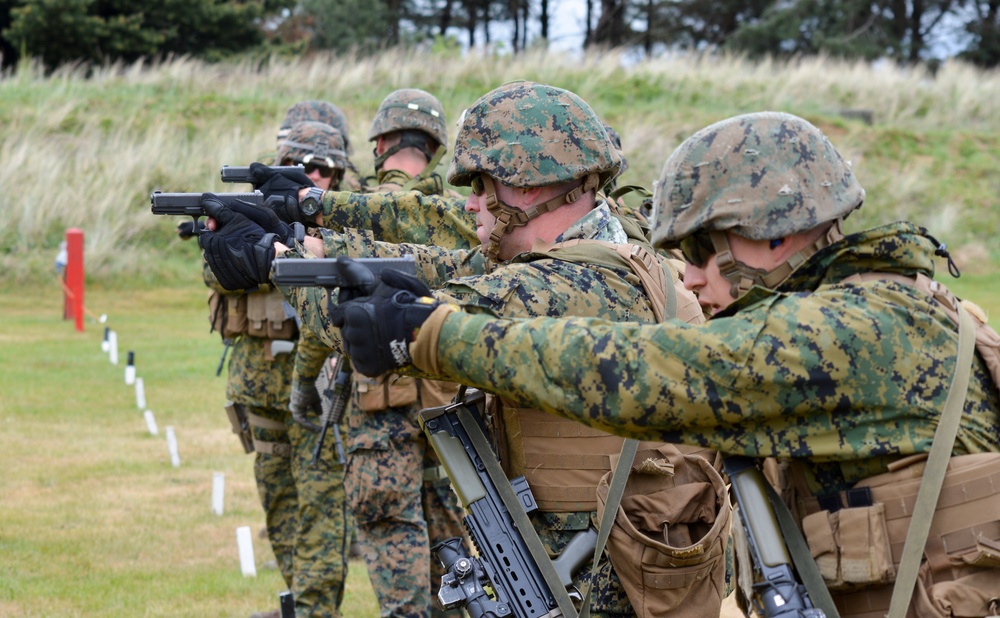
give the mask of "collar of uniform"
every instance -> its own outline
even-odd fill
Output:
[[[628,242],[628,237],[619,221],[612,214],[610,208],[606,202],[600,200],[595,207],[565,230],[561,235],[557,237],[555,242],[561,242],[578,239],[599,240],[619,244]]]

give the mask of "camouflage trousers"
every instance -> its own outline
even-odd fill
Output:
[[[292,469],[291,460],[288,454],[291,448],[287,431],[257,427],[251,427],[255,441],[268,442],[285,445],[284,453],[275,454],[255,452],[254,472],[260,500],[265,513],[265,519],[268,538],[280,571],[289,589],[294,589],[294,566],[295,540],[298,524],[298,495]],[[290,412],[282,409],[246,406],[248,412],[266,419],[287,424],[291,422]]]
[[[425,441],[420,439],[389,442],[387,450],[359,449],[350,455],[345,483],[372,585],[379,602],[382,618],[429,618],[432,614],[430,539],[461,535],[461,528],[455,528],[460,518],[457,502],[449,486],[441,483],[424,483]],[[447,529],[428,534],[428,518],[434,527]],[[433,615],[461,615],[434,611]],[[425,503],[431,517],[425,516]],[[432,596],[436,599],[437,585]]]
[[[590,558],[573,578],[574,585],[582,592],[592,585],[590,597],[590,615],[596,618],[619,618],[632,617],[636,614],[618,577],[605,553],[598,564],[595,576]],[[544,546],[552,557],[557,556],[577,533],[591,525],[591,516],[596,517],[596,513],[540,513],[536,511],[529,516]]]
[[[343,597],[350,540],[348,533],[349,514],[344,485],[345,467],[339,463],[331,431],[327,436],[316,465],[312,465],[313,452],[318,441],[318,434],[292,422],[288,434],[292,447],[291,467],[298,496],[298,512],[294,554],[294,589],[296,615],[300,618],[337,618]]]

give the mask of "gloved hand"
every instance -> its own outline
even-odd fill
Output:
[[[421,326],[440,303],[430,295],[430,289],[415,277],[393,270],[387,270],[382,273],[381,280],[371,295],[354,298],[331,309],[331,322],[340,329],[345,349],[355,370],[366,376],[378,376],[412,363],[409,347]],[[349,259],[341,257],[337,261]]]
[[[315,186],[311,179],[302,171],[293,171],[279,172],[266,165],[255,162],[249,166],[250,173],[254,178],[253,187],[264,194],[266,205],[283,221],[287,223],[306,223],[306,218],[298,208],[299,193],[302,188]]]
[[[243,215],[264,229],[266,233],[274,234],[278,241],[290,247],[294,246],[294,240],[303,241],[305,233],[305,227],[300,223],[289,224],[283,221],[271,210],[267,208],[263,208],[249,204],[236,203],[229,206],[233,211]]]
[[[251,290],[269,281],[270,267],[275,255],[274,242],[279,239],[243,214],[225,205],[212,193],[204,193],[201,202],[207,214],[216,220],[217,228],[215,232],[207,230],[198,236],[199,245],[203,250],[205,259],[222,287],[228,290]]]
[[[195,228],[195,221],[186,221],[177,225],[177,233],[181,240],[188,240],[196,235]],[[205,223],[199,219],[197,222],[197,233],[201,233],[205,228]]]
[[[316,386],[316,380],[294,377],[292,381],[289,408],[292,414],[293,420],[308,429],[315,432],[320,432],[322,427],[308,419],[312,416],[321,417],[320,396]]]

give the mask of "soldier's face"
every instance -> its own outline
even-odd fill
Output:
[[[689,262],[684,274],[684,286],[695,293],[701,305],[706,312],[713,315],[729,306],[735,299],[731,293],[733,283],[721,274],[716,259],[716,254],[712,254],[701,264],[693,264]],[[769,271],[777,265],[774,252],[767,241],[755,241],[733,234],[727,234],[730,250],[734,259],[751,268],[761,268]]]

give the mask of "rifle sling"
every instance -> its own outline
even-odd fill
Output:
[[[577,612],[564,586],[521,503],[497,460],[493,457],[485,455],[479,458],[501,497],[506,508],[523,537],[526,546],[538,567],[563,616],[567,618],[577,618]],[[477,421],[471,415],[464,406],[457,409],[458,418],[478,453],[491,454],[493,450]],[[459,401],[464,394],[460,392]]]
[[[975,346],[975,327],[970,316],[960,303],[956,303],[959,320],[959,334],[956,371],[953,377],[939,423],[934,437],[902,552],[899,568],[889,607],[888,618],[903,618],[907,613],[934,513],[952,452],[967,394]]]
[[[590,618],[590,598],[599,561],[609,537],[612,526],[618,510],[637,450],[639,441],[634,439],[626,439],[623,445],[620,457],[613,473],[603,513],[600,521],[598,538],[595,548],[590,583],[583,597],[582,609],[580,613],[580,618]]]
[[[822,610],[827,618],[839,618],[839,614],[828,589],[811,554],[808,545],[788,508],[769,482],[764,481],[763,485],[768,499],[771,504],[787,548],[795,568],[814,606]]]

